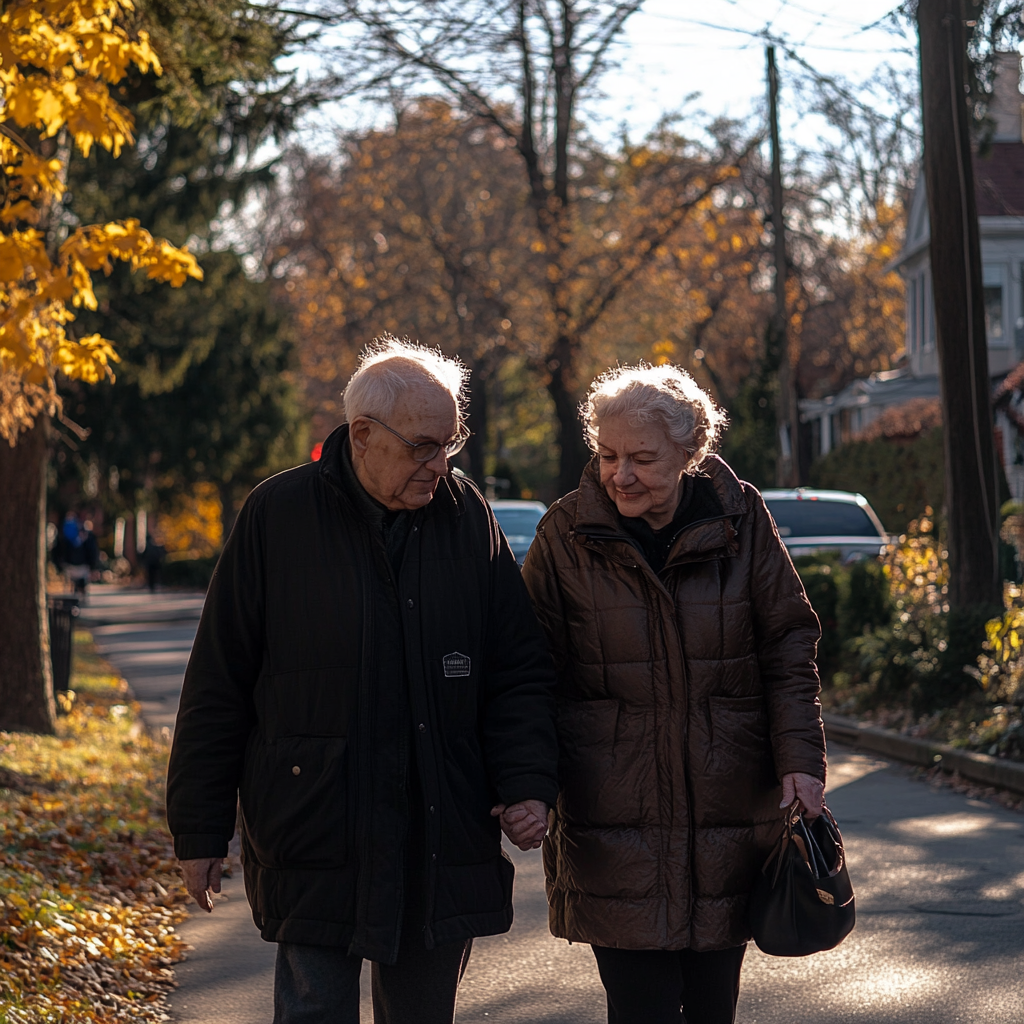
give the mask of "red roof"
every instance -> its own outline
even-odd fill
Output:
[[[1024,143],[1009,142],[1005,143],[992,143],[985,156],[974,155],[973,162],[978,216],[1024,216]]]

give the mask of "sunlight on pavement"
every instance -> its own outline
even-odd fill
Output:
[[[880,760],[875,757],[843,751],[835,757],[830,749],[827,776],[827,794],[832,792],[839,788],[855,782],[869,775],[888,767],[888,762]]]
[[[916,838],[926,835],[941,837],[949,837],[966,835],[993,828],[1018,827],[1008,823],[1001,822],[993,815],[965,813],[905,819],[892,822],[889,826],[894,830]]]

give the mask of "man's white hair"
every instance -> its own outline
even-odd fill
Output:
[[[386,421],[391,415],[400,396],[412,388],[437,387],[449,394],[455,403],[459,424],[463,421],[469,398],[465,389],[471,371],[458,359],[446,356],[438,350],[385,334],[375,339],[363,352],[356,368],[342,394],[345,417],[350,424],[359,415],[371,416]]]
[[[622,366],[609,370],[594,381],[580,409],[586,439],[591,449],[596,451],[599,427],[603,419],[622,416],[633,426],[657,421],[663,426],[670,441],[690,454],[689,468],[696,469],[717,447],[727,425],[727,415],[684,369],[670,364],[656,366],[643,363],[633,366]]]

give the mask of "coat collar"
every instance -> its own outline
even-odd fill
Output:
[[[333,431],[323,443],[318,469],[321,476],[355,508],[356,504],[351,493],[343,463],[349,432],[349,425],[344,423]],[[432,517],[438,515],[461,516],[465,511],[465,503],[463,495],[463,485],[456,470],[449,468],[449,473],[440,480],[430,503],[421,510],[425,516]],[[365,495],[368,500],[374,500]]]
[[[687,557],[696,557],[724,549],[731,555],[737,549],[735,519],[749,511],[749,497],[732,469],[719,456],[710,456],[701,466],[700,474],[710,479],[721,507],[721,516],[695,523],[682,530],[669,555],[668,563]],[[632,539],[622,530],[615,505],[600,483],[598,458],[594,457],[583,472],[578,492],[574,526],[575,533],[593,540],[620,541],[632,545]]]

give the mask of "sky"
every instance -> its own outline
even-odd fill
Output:
[[[688,93],[701,92],[698,106],[710,114],[744,117],[762,104],[766,93],[764,39],[757,36],[764,31],[782,39],[817,71],[858,81],[865,79],[885,61],[906,68],[916,67],[916,56],[910,51],[913,38],[895,33],[888,24],[869,29],[897,5],[897,0],[842,0],[701,0],[649,0],[626,26],[620,67],[602,80],[607,99],[595,105],[595,113],[610,124],[626,119],[633,135],[639,136],[663,113],[679,107]],[[780,119],[784,127],[803,136],[811,126],[801,126],[790,101],[787,114],[787,56],[778,53],[782,90]]]
[[[916,66],[913,37],[894,31],[890,23],[871,28],[897,6],[898,0],[783,0],[649,0],[628,22],[617,51],[618,65],[601,79],[602,95],[585,103],[583,112],[591,133],[611,140],[625,123],[632,138],[642,137],[662,115],[681,109],[692,93],[701,95],[686,108],[744,119],[763,105],[765,93],[764,32],[780,39],[817,70],[856,82],[867,78],[885,61],[910,70]],[[351,102],[321,111],[305,130],[307,144],[330,146],[335,130],[367,126],[379,120],[381,113]],[[780,51],[778,55],[782,88],[780,118],[784,134],[801,146],[813,148],[817,127],[799,116],[797,98],[787,93],[788,56]],[[294,63],[311,68],[308,62],[299,57]]]

